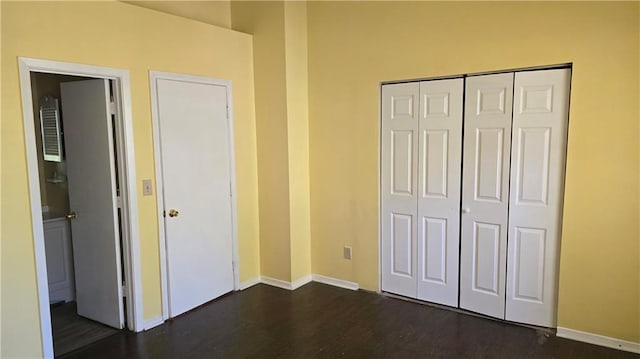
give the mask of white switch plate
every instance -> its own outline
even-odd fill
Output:
[[[150,179],[146,179],[142,181],[143,187],[143,195],[146,196],[151,196],[153,193],[152,185],[152,181]]]

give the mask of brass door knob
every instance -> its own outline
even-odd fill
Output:
[[[176,217],[180,214],[179,213],[178,211],[174,209],[170,209],[169,214],[170,217]]]
[[[66,218],[71,219],[73,219],[77,218],[77,215],[75,211],[72,211],[66,215]]]

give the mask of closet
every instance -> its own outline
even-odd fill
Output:
[[[460,308],[506,320],[555,328],[558,268],[571,69],[556,69],[514,72],[382,85],[381,189],[381,240],[382,290],[404,296]]]

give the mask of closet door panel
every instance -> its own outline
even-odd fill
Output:
[[[468,77],[466,83],[463,167],[462,188],[460,302],[460,307],[466,309],[499,318],[504,318],[505,293],[509,180],[513,86],[513,73]]]
[[[418,186],[417,259],[418,263],[417,298],[450,306],[458,307],[459,229],[461,161],[462,135],[463,86],[464,80],[456,79],[426,81],[420,83],[419,135],[418,170]]]
[[[382,88],[382,167],[381,171],[382,205],[381,223],[382,237],[382,290],[410,297],[416,297],[417,264],[416,260],[417,196],[418,189],[417,182],[418,124],[419,83],[414,83],[385,85]]]
[[[559,69],[516,73],[515,77],[512,160],[510,198],[506,309],[507,320],[549,327],[556,327],[557,279],[561,223],[568,115],[570,69]]]

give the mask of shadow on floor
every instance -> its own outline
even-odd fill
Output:
[[[51,307],[51,318],[54,347],[54,352],[56,357],[76,350],[119,332],[119,330],[112,328],[90,320],[77,315],[76,302],[69,302],[62,304],[56,304]]]

